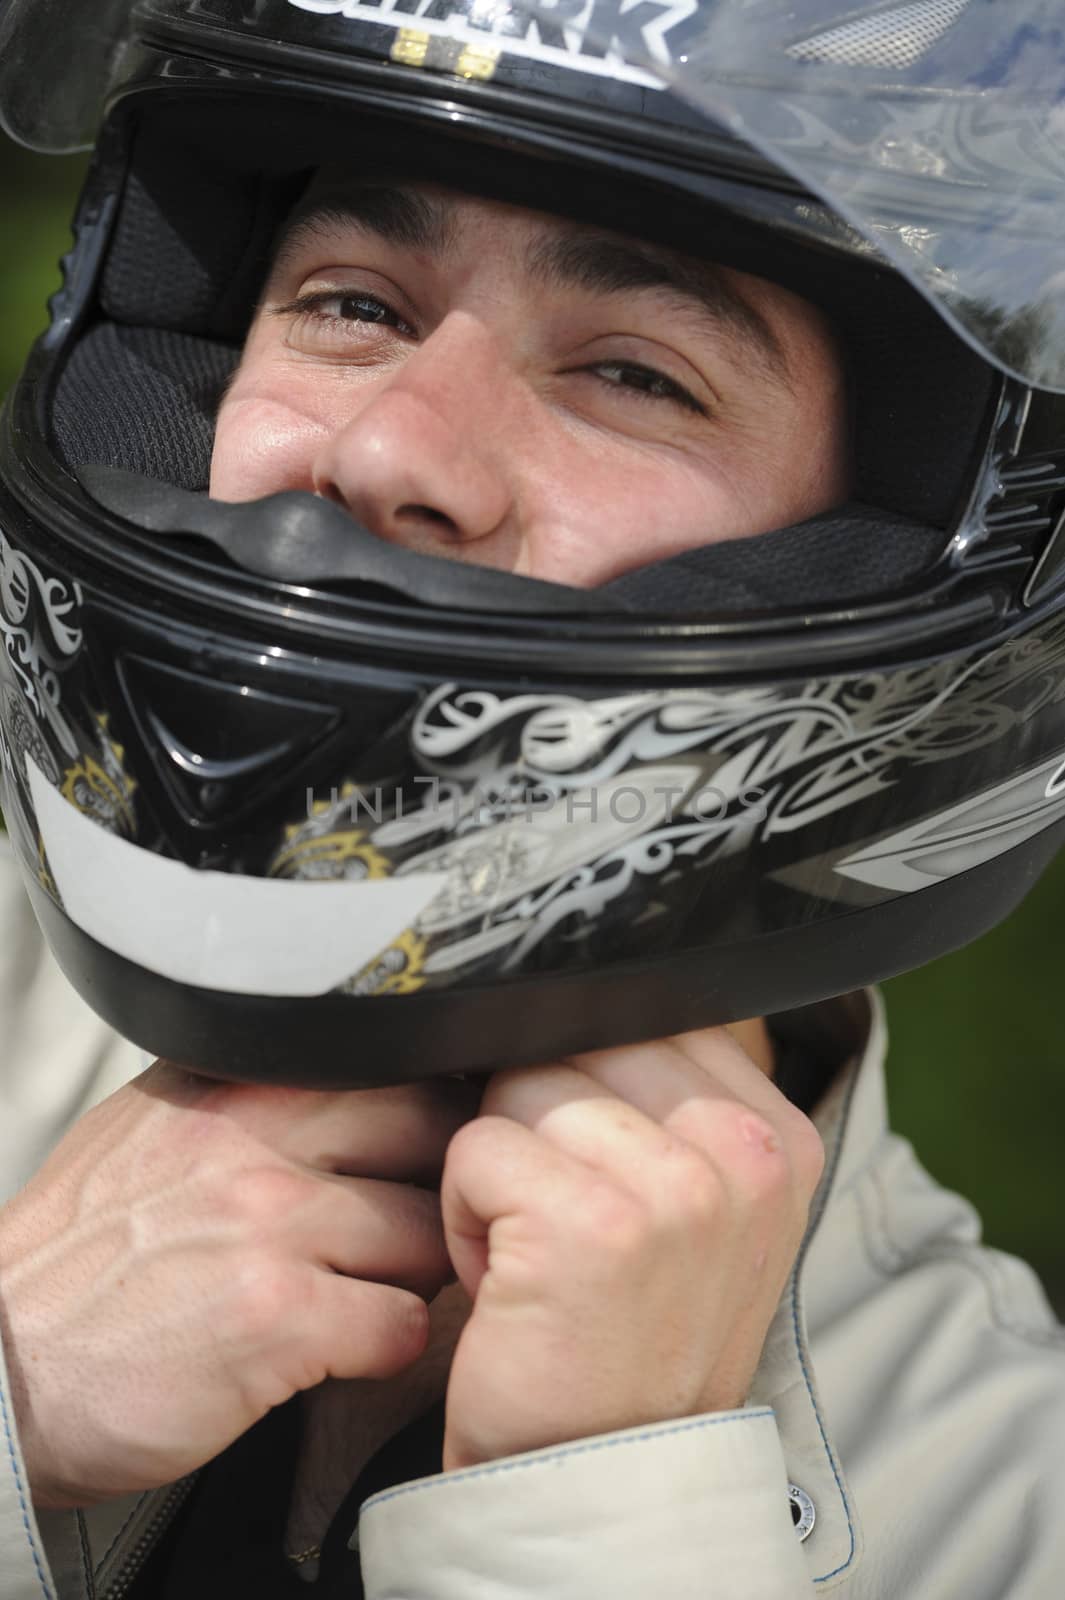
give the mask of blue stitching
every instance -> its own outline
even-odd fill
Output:
[[[0,1384],[0,1413],[2,1413],[3,1426],[21,1511],[23,1524],[41,1586],[43,1594],[51,1600],[51,1590],[41,1563],[28,1513],[27,1505],[18,1466],[3,1387]]]
[[[829,1444],[814,1397],[801,1342],[798,1320],[798,1286],[796,1280],[792,1295],[793,1323],[798,1359],[819,1432],[845,1512],[850,1543],[849,1551],[844,1561],[833,1571],[814,1578],[815,1583],[826,1582],[849,1566],[854,1557],[856,1540],[848,1502],[833,1453]]]
[[[824,1583],[846,1569],[854,1559],[856,1542],[849,1503],[813,1392],[811,1380],[804,1353],[799,1322],[799,1280],[802,1266],[810,1244],[826,1210],[842,1152],[843,1141],[860,1072],[856,1069],[849,1086],[830,1167],[823,1183],[818,1211],[809,1228],[793,1270],[791,1292],[792,1322],[796,1351],[811,1407],[845,1513],[851,1547],[844,1561],[831,1572],[813,1578],[815,1584]]]
[[[545,1454],[523,1457],[401,1485],[370,1498],[361,1509],[364,1514],[370,1507],[404,1495],[475,1480],[485,1477],[546,1466],[583,1454],[612,1449],[737,1421],[774,1417],[771,1408],[763,1407],[741,1413],[739,1418],[734,1414],[697,1418],[665,1428],[658,1428],[624,1436],[585,1441]]]

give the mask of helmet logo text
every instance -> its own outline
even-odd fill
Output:
[[[672,48],[674,32],[697,13],[697,0],[552,0],[538,0],[536,14],[506,0],[352,0],[288,0],[296,9],[324,16],[341,16],[350,20],[424,33],[484,47],[490,43],[503,52],[659,89],[659,79],[633,62],[642,61],[670,65],[677,52]]]

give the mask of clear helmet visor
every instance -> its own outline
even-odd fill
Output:
[[[1065,391],[1065,15],[1059,0],[832,0],[678,0],[671,6],[652,0],[590,0],[576,24],[598,48],[657,73],[672,90],[751,145],[843,216],[942,311],[966,338],[1007,372],[1037,386]],[[568,2],[535,0],[546,16]]]
[[[128,33],[132,0],[19,0],[0,0],[0,127],[19,143],[46,153],[64,153],[90,147],[95,140],[106,94]]]
[[[1060,0],[832,0],[154,0],[138,6],[131,0],[0,0],[0,124],[22,142],[42,150],[68,150],[90,144],[138,12],[307,42],[307,26],[329,28],[326,49],[343,52],[347,22],[357,52],[360,21],[417,26],[535,58],[539,37],[544,64],[640,81],[661,83],[747,143],[834,209],[937,306],[962,334],[1002,369],[1037,386],[1065,391],[1065,23]]]

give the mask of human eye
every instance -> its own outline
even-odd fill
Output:
[[[637,398],[671,403],[699,415],[707,416],[707,408],[685,387],[656,369],[637,362],[615,360],[597,362],[587,369],[613,388],[629,391]]]
[[[375,294],[352,290],[318,290],[303,294],[283,305],[273,308],[276,315],[288,322],[288,342],[298,347],[327,347],[364,342],[372,330],[390,330],[405,336],[413,336],[416,330],[399,312]]]

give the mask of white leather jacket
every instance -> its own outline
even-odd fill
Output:
[[[815,1114],[829,1155],[806,1244],[769,1336],[747,1408],[608,1435],[398,1486],[366,1503],[359,1528],[367,1600],[638,1600],[791,1600],[834,1588],[848,1600],[1055,1600],[1065,1588],[1065,1338],[1028,1268],[981,1246],[972,1208],[928,1179],[906,1144],[887,1131],[883,1073],[885,1034],[875,996],[867,1046],[838,1079]],[[0,1597],[4,1600],[118,1600],[180,1494],[162,1491],[79,1513],[34,1515],[27,1493],[5,1380],[0,1368]],[[803,1543],[792,1524],[789,1482],[811,1500],[817,1521]],[[4,1040],[27,1039],[19,1018],[19,993],[9,987],[4,996]],[[86,1046],[96,1024],[84,1017]]]

